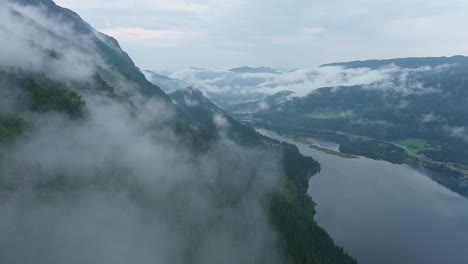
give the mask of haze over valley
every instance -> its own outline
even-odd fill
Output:
[[[309,263],[313,264],[430,263],[466,263],[464,250],[468,245],[468,81],[467,37],[458,30],[468,16],[468,6],[462,1],[380,1],[389,7],[385,15],[373,1],[350,1],[346,3],[310,3],[301,0],[286,4],[267,1],[149,1],[4,0],[0,2],[0,264],[110,263]],[[404,35],[407,43],[397,41]]]

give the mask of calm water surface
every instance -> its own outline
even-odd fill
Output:
[[[380,263],[415,263],[468,264],[468,200],[431,180],[427,171],[414,168],[407,165],[395,165],[387,162],[370,160],[366,158],[346,159],[322,153],[306,146],[281,137],[275,133],[265,130],[258,130],[258,132],[276,139],[296,144],[299,148],[302,154],[313,157],[321,163],[322,171],[311,179],[309,193],[317,204],[316,221],[328,231],[335,241],[363,264]],[[331,142],[311,140],[320,145],[336,149],[338,145]]]

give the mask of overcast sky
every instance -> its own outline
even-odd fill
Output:
[[[78,13],[95,28],[116,38],[140,67],[146,69],[173,69],[189,67],[223,68],[246,65],[285,68],[308,67],[330,62],[364,59],[418,56],[468,55],[468,0],[281,0],[120,0],[55,0],[57,4],[72,9]]]

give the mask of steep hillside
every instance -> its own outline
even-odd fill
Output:
[[[56,5],[53,1],[47,0],[34,1],[30,0],[12,0],[10,1],[27,8],[22,11],[18,11],[19,6],[13,11],[17,20],[23,23],[27,23],[31,30],[35,30],[37,35],[41,34],[41,39],[50,38],[49,41],[56,42],[52,45],[63,48],[56,51],[60,54],[60,50],[65,51],[67,47],[73,48],[89,54],[98,53],[103,63],[111,67],[109,70],[115,71],[127,79],[137,84],[140,91],[147,95],[157,95],[165,98],[164,93],[157,87],[145,79],[143,74],[135,65],[127,53],[123,51],[115,39],[99,32],[95,30],[77,14],[70,10]],[[24,15],[31,12],[31,7],[42,8],[47,18],[45,21],[43,17],[35,20]],[[30,41],[36,42],[37,38],[31,36]],[[22,33],[12,27],[13,31],[20,34]],[[38,15],[36,10],[35,18]]]
[[[293,263],[356,263],[353,259],[337,246],[323,228],[319,227],[314,219],[315,211],[315,205],[308,193],[308,186],[309,178],[320,171],[320,166],[315,160],[301,155],[295,146],[277,141],[260,135],[250,127],[241,124],[211,102],[199,91],[193,88],[189,88],[171,93],[171,98],[188,114],[190,119],[195,122],[203,134],[211,136],[216,133],[219,138],[227,138],[241,145],[264,149],[273,152],[281,151],[282,155],[281,163],[286,172],[278,187],[280,191],[274,194],[270,206],[270,218],[272,223],[281,235],[280,239],[287,255],[291,258]]]
[[[302,157],[296,148],[267,140],[259,145],[239,144],[244,138],[225,138],[220,130],[211,131],[195,120],[181,103],[178,108],[167,95],[148,81],[114,39],[97,32],[72,11],[60,7],[50,0],[33,1],[20,0],[0,3],[0,108],[0,244],[0,263],[281,263],[354,263],[313,220],[313,203],[306,194],[308,178],[320,169],[314,160]],[[210,111],[200,111],[197,117],[223,124],[212,111],[221,111],[207,101]],[[238,124],[239,128],[256,135],[254,131]]]

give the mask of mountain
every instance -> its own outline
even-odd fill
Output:
[[[189,87],[191,85],[186,82],[185,81],[171,78],[165,75],[159,74],[155,72],[149,70],[145,70],[145,76],[146,74],[148,80],[149,80],[154,84],[161,88],[164,92],[169,93],[182,89]]]
[[[386,66],[393,65],[397,66],[401,68],[413,69],[423,67],[434,67],[439,66],[445,64],[462,64],[466,65],[468,62],[468,58],[464,56],[453,56],[451,57],[429,57],[415,58],[417,57],[409,58],[403,58],[380,60],[352,61],[353,62],[343,62],[327,64],[322,65],[321,67],[332,66],[340,66],[348,68],[368,68],[375,69],[380,68]]]
[[[72,11],[59,7],[51,0],[19,1],[0,2],[0,164],[0,263],[284,263],[357,263],[354,259],[345,253],[314,220],[314,204],[307,192],[309,178],[320,170],[319,164],[311,158],[303,157],[296,147],[262,137],[250,128],[238,123],[193,89],[172,94],[173,100],[158,87],[148,81],[114,39],[98,32]],[[216,130],[208,126],[215,124]]]
[[[462,137],[458,138],[447,132],[447,127],[463,127],[468,125],[466,102],[467,104],[468,85],[465,81],[468,71],[468,58],[459,56],[448,58],[438,58],[410,59],[412,66],[427,69],[401,68],[394,72],[390,72],[387,79],[364,85],[326,87],[314,90],[306,96],[300,97],[289,97],[291,100],[280,100],[275,103],[275,96],[256,102],[257,105],[267,101],[270,107],[259,109],[253,117],[281,123],[283,119],[289,123],[306,124],[315,128],[332,128],[346,132],[360,134],[390,140],[406,137],[414,137],[418,136],[430,139],[461,144],[465,143]],[[241,104],[229,109],[234,113],[238,114],[251,112],[251,104]],[[396,59],[381,62],[381,66],[398,61],[406,61],[406,59]],[[351,62],[346,65],[364,65],[363,62]],[[437,61],[438,64],[425,65],[429,61]]]
[[[170,94],[169,95],[176,104],[178,106],[187,114],[191,121],[195,123],[201,131],[202,134],[209,138],[221,136],[225,136],[232,140],[244,145],[251,146],[258,145],[259,141],[266,140],[251,128],[241,124],[234,119],[204,96],[200,90],[189,87],[189,88],[176,91]]]
[[[79,49],[87,53],[98,53],[105,63],[111,66],[111,70],[117,72],[128,80],[132,81],[138,85],[138,89],[145,94],[150,95],[156,95],[167,98],[160,88],[147,81],[140,69],[138,69],[127,53],[123,51],[117,41],[113,38],[95,30],[77,14],[69,9],[63,8],[57,5],[53,1],[47,0],[34,1],[32,0],[14,0],[13,2],[23,6],[41,8],[45,8],[49,28],[45,28],[44,21],[34,21],[19,12],[15,13],[18,19],[28,23],[31,28],[39,32],[44,33],[54,41]],[[69,32],[64,33],[60,31],[60,25],[53,29],[52,22],[61,25],[67,25]],[[70,36],[75,33],[79,36]]]
[[[433,168],[449,168],[456,173],[456,179],[462,179],[466,173],[468,164],[468,84],[465,80],[468,73],[468,58],[459,56],[447,58],[417,58],[331,64],[336,66],[380,68],[371,71],[383,75],[382,79],[368,84],[348,86],[338,86],[315,89],[305,96],[292,98],[276,103],[270,99],[267,107],[253,109],[251,105],[264,105],[268,99],[249,104],[243,104],[229,108],[236,117],[261,126],[265,126],[278,131],[293,131],[331,139],[341,142],[342,150],[350,154],[364,155],[378,159],[385,159],[397,163],[407,162],[427,165]],[[457,188],[461,193],[468,193],[463,186],[461,191]],[[362,137],[367,138],[366,142],[362,141]],[[384,146],[389,151],[379,148]]]
[[[209,137],[216,136],[228,139],[241,145],[252,147],[283,150],[281,162],[287,172],[284,182],[281,195],[274,195],[270,208],[271,221],[281,235],[282,243],[286,249],[287,255],[291,257],[294,263],[340,263],[357,263],[352,258],[336,245],[323,228],[319,227],[314,219],[315,211],[315,206],[308,193],[308,184],[310,176],[320,171],[320,166],[316,161],[301,155],[295,146],[277,141],[261,135],[251,128],[239,122],[214,104],[199,91],[193,88],[187,88],[170,94],[171,98],[189,115],[190,120],[196,124],[203,134]]]
[[[237,68],[237,70],[213,69],[183,69],[171,73],[171,77],[176,79],[183,80],[193,86],[200,90],[212,101],[217,105],[224,109],[228,109],[237,105],[246,103],[257,102],[282,91],[290,91],[295,93],[295,96],[301,97],[319,88],[328,87],[361,85],[365,85],[384,80],[390,75],[398,74],[402,70],[398,67],[394,65],[389,67],[379,68],[348,68],[340,66],[328,66],[296,69],[291,71],[269,70],[246,67]]]

